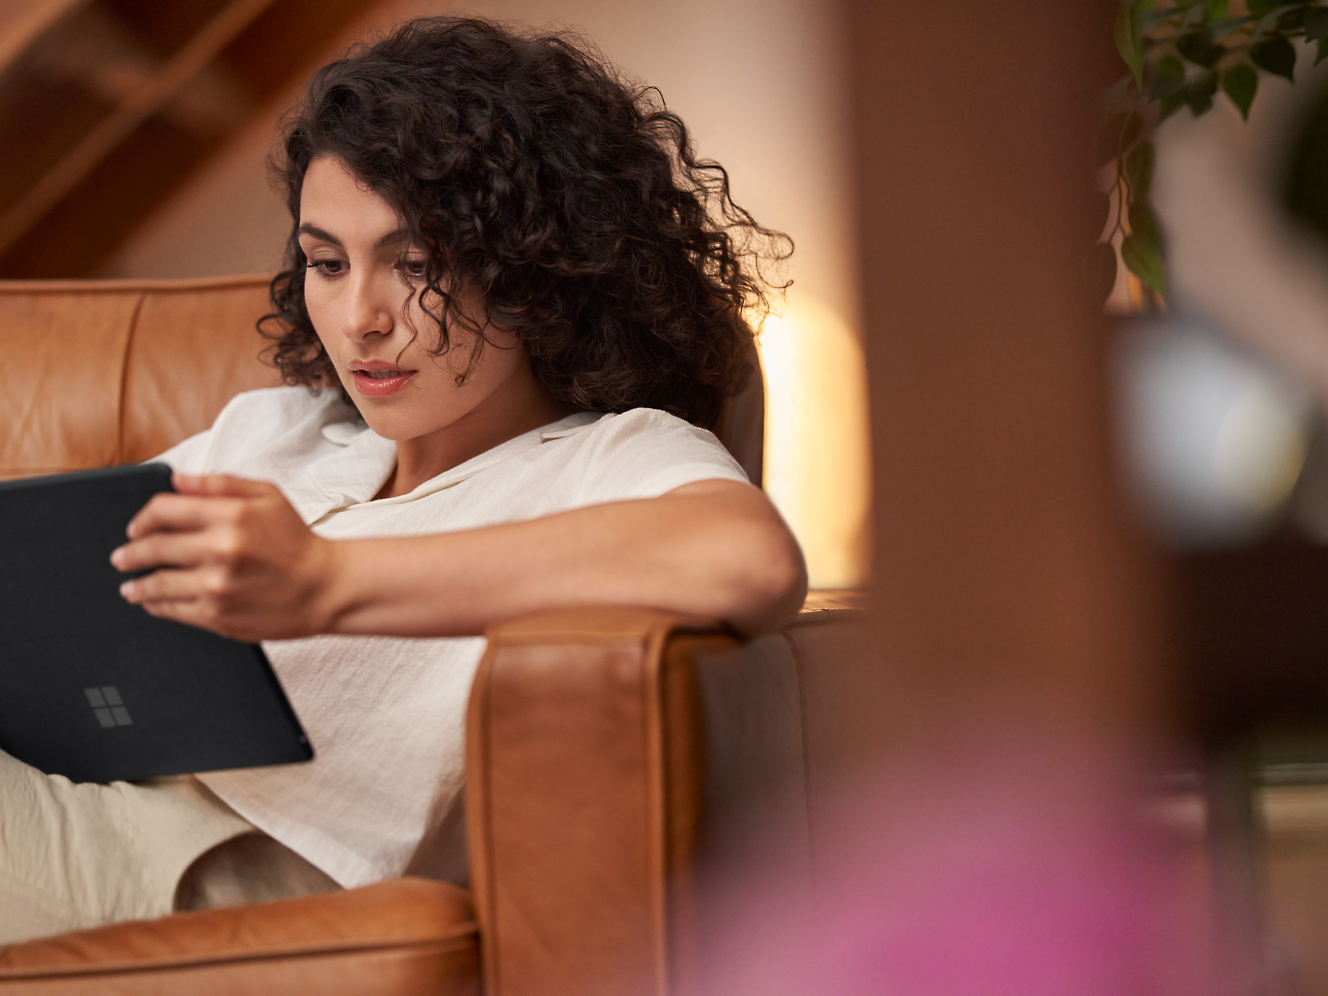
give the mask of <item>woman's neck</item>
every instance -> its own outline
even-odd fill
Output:
[[[397,463],[375,498],[385,498],[407,494],[425,482],[513,438],[562,418],[577,410],[550,397],[532,382],[529,389],[510,397],[505,391],[492,395],[480,405],[444,428],[420,437],[397,441]]]

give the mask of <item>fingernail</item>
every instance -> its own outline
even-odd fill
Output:
[[[133,581],[126,581],[119,587],[119,591],[123,598],[129,601],[133,600],[135,586]]]
[[[110,554],[110,561],[112,565],[118,568],[121,566],[124,558],[123,547],[117,548]]]

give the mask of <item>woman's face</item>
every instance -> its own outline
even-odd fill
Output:
[[[399,216],[385,200],[360,183],[338,159],[322,156],[311,163],[304,179],[300,207],[299,243],[309,262],[304,298],[311,321],[342,382],[371,428],[382,437],[399,441],[417,439],[445,429],[463,419],[481,416],[486,409],[507,410],[533,391],[533,381],[524,350],[513,335],[491,327],[486,331],[487,344],[463,385],[455,380],[471,359],[474,336],[462,330],[451,328],[452,349],[441,356],[431,356],[426,347],[436,344],[435,324],[412,298],[412,289],[422,284],[425,256],[408,242]]]

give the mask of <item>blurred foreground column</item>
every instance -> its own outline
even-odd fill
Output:
[[[1132,550],[1110,475],[1103,360],[1103,329],[1083,267],[1091,244],[1092,153],[1099,93],[1112,76],[1111,30],[1114,2],[1011,0],[949,4],[853,0],[850,33],[855,69],[865,322],[872,392],[876,507],[876,639],[863,659],[883,681],[893,750],[930,731],[949,738],[958,709],[1023,712],[1024,719],[1072,734],[1134,735],[1159,661],[1149,604],[1156,602],[1148,566]]]
[[[1095,237],[1090,207],[1099,92],[1115,77],[1112,0],[982,0],[945,4],[914,0],[849,0],[846,28],[853,72],[866,337],[873,419],[876,548],[872,616],[830,706],[852,768],[816,828],[819,883],[811,917],[755,915],[744,969],[715,991],[765,993],[1092,994],[1220,992],[1206,976],[1205,904],[1139,832],[1138,778],[1157,745],[1165,594],[1154,560],[1131,532],[1112,481],[1101,319],[1083,265]]]

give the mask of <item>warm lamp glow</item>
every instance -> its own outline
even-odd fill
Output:
[[[813,588],[846,588],[864,584],[868,574],[868,512],[870,500],[870,462],[866,370],[861,344],[848,325],[835,311],[815,301],[796,299],[765,319],[759,341],[766,386],[765,456],[764,487],[802,544]]]

